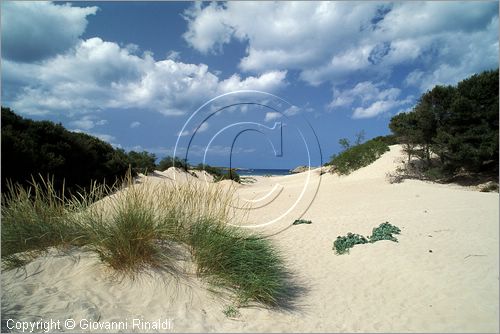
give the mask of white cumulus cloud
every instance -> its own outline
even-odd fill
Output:
[[[137,121],[135,121],[130,124],[130,128],[136,128],[140,126],[141,124],[141,122]]]
[[[367,81],[356,84],[352,89],[340,90],[334,89],[333,99],[329,106],[332,111],[340,108],[344,109],[357,105],[354,109],[352,117],[355,119],[366,118],[370,118],[390,111],[397,107],[401,107],[409,104],[413,102],[413,96],[408,96],[404,98],[400,98],[401,90],[393,87],[384,88],[382,84],[375,84],[372,82]]]
[[[168,59],[156,61],[148,51],[140,55],[131,52],[129,48],[122,48],[116,43],[104,41],[98,37],[83,40],[68,52],[36,64],[27,64],[8,61],[4,61],[3,66],[6,82],[17,83],[16,87],[22,87],[16,91],[10,91],[4,98],[14,110],[28,114],[36,114],[66,112],[79,113],[111,108],[138,108],[154,110],[167,115],[182,115],[193,110],[210,98],[222,93],[240,89],[254,89],[272,92],[285,85],[286,72],[282,71],[265,73],[259,76],[249,76],[245,78],[235,75],[223,80],[211,72],[206,64],[190,64]]]
[[[49,58],[67,50],[77,44],[81,35],[85,30],[88,22],[86,16],[96,14],[98,7],[74,7],[69,4],[57,4],[45,1],[2,1],[1,6],[2,38],[2,58],[15,61],[26,62],[37,61]]]
[[[354,76],[367,78],[386,77],[397,67],[419,67],[430,73],[415,84],[422,87],[437,83],[448,82],[453,83],[471,73],[498,66],[498,2],[400,2],[396,3],[360,2],[305,2],[236,2],[201,4],[194,5],[184,14],[189,26],[183,37],[191,47],[203,53],[223,53],[225,45],[234,40],[247,43],[246,54],[240,61],[239,65],[242,70],[257,73],[284,70],[298,70],[301,79],[313,85],[329,82],[336,84],[347,81]]]
[[[265,121],[271,121],[279,118],[282,117],[282,114],[278,112],[267,112],[265,115]]]

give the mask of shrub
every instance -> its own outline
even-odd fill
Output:
[[[388,145],[379,140],[370,140],[365,143],[351,147],[337,155],[333,156],[329,164],[336,166],[335,171],[336,172],[341,175],[346,175],[362,167],[369,165],[380,157],[384,153],[389,150]]]
[[[175,167],[180,168],[187,170],[188,168],[188,164],[186,159],[182,159],[177,157],[165,156],[158,164],[158,169],[162,171],[164,171],[171,167]]]
[[[241,179],[239,174],[235,171],[237,170],[232,168],[223,173],[222,178],[221,178],[217,180],[216,178],[216,181],[225,180],[232,180],[236,182],[240,183]]]
[[[499,187],[498,183],[492,182],[488,182],[488,183],[480,188],[480,192],[497,192],[499,191]]]
[[[194,168],[197,170],[203,170],[207,172],[213,176],[214,178],[214,182],[217,182],[228,179],[239,183],[241,182],[241,178],[240,176],[235,169],[232,168],[226,171],[222,168],[220,167],[216,167],[205,164],[200,164]]]
[[[92,181],[112,183],[126,174],[129,164],[128,157],[123,150],[115,149],[108,143],[86,134],[68,131],[60,124],[55,124],[49,121],[34,121],[17,116],[11,109],[2,107],[1,112],[2,169],[2,187],[6,188],[8,180],[28,187],[31,179],[39,174],[53,177],[53,187],[60,192],[64,186],[66,193],[76,193],[83,187],[89,186]]]
[[[155,154],[145,151],[141,152],[129,151],[128,156],[129,161],[133,174],[141,173],[145,174],[154,170],[156,166],[155,162],[156,158]]]
[[[450,174],[440,166],[436,166],[438,167],[432,167],[424,171],[423,172],[423,178],[426,179],[433,181],[441,180],[442,179],[450,176]]]

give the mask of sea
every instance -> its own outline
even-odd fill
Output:
[[[240,176],[277,176],[288,175],[290,174],[289,169],[238,169],[237,172]]]

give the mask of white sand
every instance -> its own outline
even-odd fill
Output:
[[[292,226],[271,238],[286,257],[287,266],[306,290],[295,300],[296,308],[289,310],[269,310],[262,307],[240,308],[241,316],[238,320],[229,319],[221,312],[229,301],[208,291],[207,286],[193,275],[174,280],[170,275],[153,273],[142,275],[135,280],[125,279],[118,280],[92,253],[73,252],[70,256],[51,253],[32,262],[23,270],[5,271],[2,276],[2,316],[4,323],[9,318],[28,321],[56,319],[92,319],[103,324],[109,321],[129,321],[128,332],[146,330],[131,327],[133,317],[151,321],[172,319],[172,331],[179,332],[475,332],[499,332],[499,193],[483,193],[464,188],[416,181],[406,181],[400,184],[389,184],[384,175],[394,169],[401,154],[397,145],[371,165],[345,177],[323,174],[318,192],[303,218],[312,220],[314,224]],[[281,187],[262,201],[254,203],[256,207],[263,203],[268,204],[251,211],[249,219],[255,223],[269,221],[294,201],[307,173],[281,177],[258,177],[256,184],[239,186],[238,193],[245,198],[263,197],[278,182]],[[337,236],[351,232],[369,235],[372,228],[386,221],[400,227],[399,243],[387,241],[355,246],[348,255],[335,256],[332,245]],[[290,225],[293,215],[303,210],[300,206],[284,220],[258,230],[274,233]],[[304,199],[310,199],[316,191],[307,190]],[[192,268],[187,256],[181,263]],[[320,173],[313,172],[311,177],[317,181]]]

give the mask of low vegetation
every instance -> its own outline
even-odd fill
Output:
[[[312,221],[308,220],[300,219],[295,220],[292,224],[292,225],[307,224],[312,224]]]
[[[167,170],[168,168],[173,167],[180,168],[186,170],[190,167],[189,166],[186,159],[181,159],[177,157],[167,156],[160,160],[160,161],[157,166],[157,169],[163,171]]]
[[[334,248],[337,254],[341,255],[342,254],[348,253],[350,248],[351,248],[358,244],[363,244],[368,243],[368,240],[363,236],[358,234],[354,234],[349,232],[346,236],[338,236],[336,240],[334,242]]]
[[[224,180],[232,180],[239,183],[241,182],[241,178],[239,174],[237,173],[236,169],[230,168],[232,169],[223,169],[225,168],[211,166],[207,164],[201,164],[201,163],[194,167],[195,170],[203,170],[210,174],[214,177],[214,181],[217,182]]]
[[[222,312],[226,317],[235,319],[240,317],[241,315],[241,314],[238,309],[234,306],[233,305],[229,305],[225,307]]]
[[[226,224],[235,219],[233,209],[230,205],[232,194],[215,184],[208,186],[200,183],[186,184],[170,187],[151,183],[133,184],[130,175],[122,185],[110,188],[94,184],[91,191],[69,196],[57,193],[51,181],[32,182],[30,187],[12,186],[3,194],[1,232],[2,261],[4,269],[25,264],[51,247],[62,249],[70,247],[79,247],[83,250],[96,252],[102,261],[117,272],[133,275],[137,272],[153,268],[166,270],[175,273],[183,268],[177,268],[175,258],[182,249],[190,254],[197,267],[198,274],[216,286],[234,292],[239,304],[255,301],[270,305],[278,305],[286,296],[288,284],[286,271],[281,256],[268,239],[263,238]]]
[[[198,273],[206,277],[216,286],[228,287],[237,291],[239,302],[244,304],[252,300],[275,306],[285,295],[287,287],[282,283],[285,279],[283,261],[278,253],[271,245],[268,240],[255,235],[250,235],[240,230],[230,226],[218,224],[214,224],[209,221],[202,221],[190,228],[188,243],[191,247],[195,259],[198,266]]]
[[[346,175],[360,168],[367,166],[376,160],[384,153],[390,149],[387,144],[381,140],[377,139],[373,139],[363,143],[351,147],[347,145],[345,150],[339,154],[332,157],[328,165],[335,166],[330,170],[341,175]]]
[[[372,230],[372,235],[365,238],[364,236],[358,234],[354,234],[349,232],[346,236],[338,236],[336,240],[334,241],[333,248],[338,255],[349,253],[350,248],[354,247],[355,245],[360,244],[373,243],[382,240],[388,240],[398,242],[398,240],[392,234],[400,234],[401,230],[397,227],[387,222],[380,225]]]

